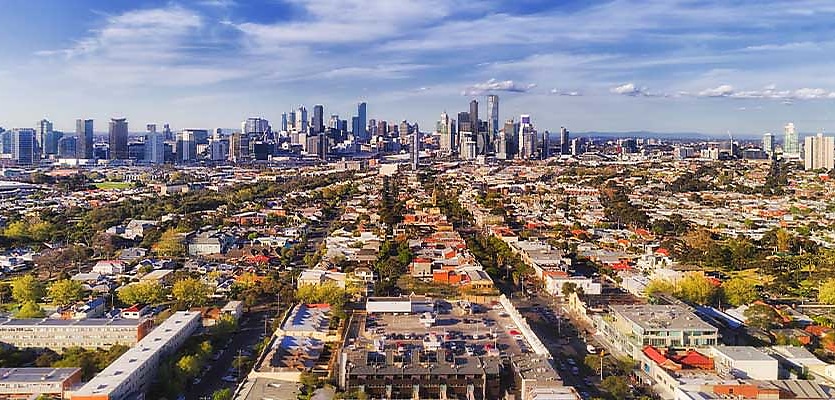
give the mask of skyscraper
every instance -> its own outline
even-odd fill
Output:
[[[800,151],[798,134],[793,123],[787,123],[784,128],[783,155],[784,158],[792,158],[796,159],[800,158]]]
[[[773,134],[767,131],[763,136],[762,143],[762,147],[763,151],[769,155],[770,157],[773,156],[774,150],[775,139]]]
[[[469,120],[473,127],[473,132],[477,131],[479,123],[478,108],[478,104],[477,100],[473,99],[469,105]]]
[[[570,134],[567,128],[561,126],[560,131],[560,151],[561,155],[566,155],[571,153],[570,148],[571,147]]]
[[[35,150],[36,150],[35,135],[35,130],[28,128],[22,128],[20,129],[13,129],[11,136],[12,158],[18,165],[32,165],[36,159]]]
[[[818,133],[816,137],[806,137],[804,145],[804,165],[806,170],[812,170],[823,169],[827,171],[832,170],[835,166],[835,138],[831,137],[825,137],[822,133]]]
[[[76,135],[77,139],[76,148],[77,153],[76,157],[80,159],[94,159],[93,138],[93,129],[94,125],[92,119],[76,119]]]
[[[173,133],[168,123],[167,123],[163,125],[163,134],[164,140],[169,141],[174,139]]]
[[[519,158],[528,159],[534,156],[537,147],[536,138],[536,132],[534,129],[529,115],[520,115],[520,124],[518,133],[519,137]]]
[[[242,133],[246,135],[261,137],[265,135],[270,129],[269,121],[265,119],[255,117],[251,117],[242,123]]]
[[[180,134],[176,143],[177,160],[183,163],[187,163],[195,161],[197,159],[196,155],[197,143],[195,135],[198,130],[184,129]]]
[[[147,163],[154,164],[161,164],[165,162],[164,153],[164,134],[157,132],[155,124],[148,124],[146,127],[144,155],[144,159]]]
[[[324,132],[324,112],[323,105],[318,104],[314,106],[313,115],[313,126],[312,128],[314,133],[320,133]]]
[[[364,101],[358,104],[357,113],[357,126],[354,132],[354,136],[359,138],[364,142],[368,140],[369,138],[367,134],[367,105]]]
[[[38,121],[35,128],[35,138],[37,149],[37,154],[39,154],[41,158],[45,158],[48,154],[46,151],[46,143],[48,136],[52,135],[53,129],[53,123],[47,119],[43,119]]]
[[[109,124],[108,139],[111,160],[125,160],[129,158],[128,147],[128,123],[125,118],[112,118]]]
[[[497,95],[489,95],[487,99],[487,109],[488,135],[492,138],[496,136],[498,132],[499,128],[499,99]]]
[[[288,131],[288,115],[286,112],[281,114],[281,121],[280,130],[284,132]]]
[[[438,130],[440,137],[440,151],[447,155],[451,155],[457,152],[457,144],[454,121],[450,119],[447,113],[443,112],[438,123]]]
[[[65,136],[58,140],[58,152],[57,154],[59,158],[77,158],[77,147],[78,141],[77,137],[71,136]]]
[[[302,133],[308,133],[308,114],[307,109],[303,106],[299,106],[295,114],[296,119],[295,126],[298,131]]]
[[[416,172],[419,168],[420,139],[420,132],[416,123],[412,138],[412,170]]]

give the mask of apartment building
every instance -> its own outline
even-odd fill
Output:
[[[70,320],[50,319],[0,319],[0,343],[20,348],[46,348],[59,352],[65,348],[74,347],[81,347],[89,349],[101,348],[106,349],[117,344],[133,346],[144,337],[152,327],[153,321],[146,319],[95,319]]]
[[[200,312],[190,312],[183,311],[175,313],[100,373],[72,394],[71,400],[119,400],[138,398],[146,391],[156,375],[160,361],[177,350],[201,325]]]
[[[78,368],[0,368],[0,399],[5,400],[31,399],[43,394],[52,398],[65,399],[64,392],[80,382],[82,377],[82,370]]]

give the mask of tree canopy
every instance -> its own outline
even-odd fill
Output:
[[[172,289],[172,294],[176,300],[186,305],[186,307],[199,306],[205,305],[209,300],[212,291],[207,284],[196,278],[188,278],[175,282]]]
[[[38,302],[44,295],[44,290],[43,285],[33,274],[28,274],[12,279],[12,297],[17,301],[22,303],[27,302]]]
[[[76,302],[81,299],[84,294],[84,290],[82,284],[77,281],[69,279],[63,279],[53,282],[48,289],[48,294],[54,304],[61,306],[69,305]]]

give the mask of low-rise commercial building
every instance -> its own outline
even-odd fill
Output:
[[[778,361],[774,358],[756,348],[749,346],[716,346],[711,348],[711,354],[714,359],[716,369],[718,373],[726,373],[742,379],[773,380],[778,379]]]
[[[402,296],[400,297],[368,297],[366,301],[366,311],[369,313],[415,313],[432,312],[434,308],[434,304],[431,298],[423,296]]]

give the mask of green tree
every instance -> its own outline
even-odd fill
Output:
[[[38,302],[44,295],[44,289],[42,284],[34,275],[28,274],[12,279],[12,297],[17,301],[22,303],[25,302]]]
[[[754,301],[758,298],[758,294],[755,284],[751,280],[743,278],[733,278],[723,283],[721,287],[723,298],[726,303],[735,306],[739,306],[744,304],[748,304]]]
[[[685,301],[702,305],[710,303],[716,294],[716,288],[708,278],[703,275],[695,273],[692,273],[685,276],[678,284],[678,290],[677,297]]]
[[[230,390],[231,389],[226,388],[215,391],[212,395],[212,400],[231,400],[232,398],[232,394]]]
[[[208,285],[200,280],[195,278],[188,278],[175,282],[172,289],[172,294],[176,300],[184,304],[188,307],[205,305],[208,301],[212,292]]]
[[[627,379],[621,376],[609,376],[604,378],[600,386],[605,391],[614,399],[626,399],[631,398],[631,389],[627,380]]]
[[[182,235],[175,229],[172,228],[167,230],[161,235],[159,240],[153,248],[156,253],[163,256],[173,257],[177,257],[185,255],[186,249]]]
[[[48,294],[54,304],[61,306],[72,304],[82,298],[84,291],[82,284],[77,281],[69,279],[57,280],[48,287]]]
[[[652,296],[659,294],[668,294],[672,295],[675,294],[677,289],[675,284],[667,280],[659,279],[654,279],[648,283],[644,291],[647,295]]]
[[[155,281],[147,281],[145,282],[135,283],[123,286],[117,292],[117,296],[121,302],[127,305],[140,304],[158,304],[165,300],[165,290],[162,285]]]
[[[564,282],[562,286],[561,291],[563,295],[563,296],[567,297],[569,296],[576,291],[577,287],[576,283],[572,282]]]
[[[188,378],[191,378],[195,376],[199,373],[202,366],[201,360],[197,356],[193,355],[184,355],[178,360],[176,365],[182,375]]]
[[[825,304],[835,304],[835,278],[831,278],[821,283],[819,290],[818,297],[818,301]]]
[[[44,318],[45,314],[44,310],[36,303],[31,301],[27,301],[22,304],[20,308],[15,315],[18,318],[24,319],[33,318]]]
[[[22,221],[16,221],[9,224],[3,231],[3,235],[18,241],[28,241],[30,236],[29,226],[26,222]]]

